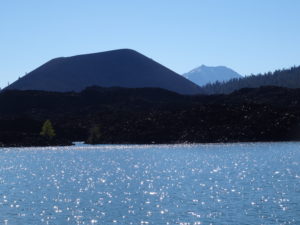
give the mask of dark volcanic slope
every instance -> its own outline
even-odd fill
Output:
[[[133,50],[125,49],[117,50],[99,53],[59,58],[54,59],[48,62],[7,87],[7,89],[28,90],[38,90],[64,92],[73,91],[80,91],[89,86],[95,85],[105,87],[112,87],[114,86],[132,88],[145,87],[158,87],[184,94],[195,94],[200,93],[200,87],[151,59]]]
[[[243,89],[228,95],[183,95],[157,88],[107,88],[91,87],[79,93],[63,93],[36,91],[4,91],[0,93],[0,122],[0,145],[12,146],[55,145],[69,144],[73,141],[86,141],[90,143],[172,143],[195,142],[199,143],[214,142],[275,141],[283,141],[300,140],[300,89],[293,89],[274,87],[265,87],[254,89]],[[57,134],[53,140],[45,139],[40,135],[42,125],[48,119],[50,119]],[[94,128],[98,128],[98,135],[93,134]]]

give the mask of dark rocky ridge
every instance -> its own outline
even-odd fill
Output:
[[[183,94],[194,94],[201,93],[200,87],[151,59],[133,50],[125,49],[68,57],[57,58],[50,61],[21,78],[5,89],[28,90],[37,90],[63,92],[75,91],[78,92],[89,86],[114,87],[140,88],[145,87],[155,87],[162,88]]]
[[[80,93],[61,93],[37,91],[5,91],[0,93],[0,143],[4,146],[64,145],[69,144],[73,141],[89,141],[91,127],[98,126],[100,131],[100,137],[93,143],[180,143],[235,142],[258,141],[281,141],[300,140],[300,89],[292,89],[273,87],[265,87],[254,89],[243,89],[228,95],[213,95],[209,96],[201,95],[192,96],[179,94],[162,89],[152,88],[129,89],[123,88],[104,88],[95,87],[87,89]],[[52,120],[57,136],[51,141],[44,139],[39,135],[43,122],[48,119]]]

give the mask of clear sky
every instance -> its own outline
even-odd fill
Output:
[[[300,64],[300,0],[108,0],[53,0],[49,1],[33,0],[0,0],[0,88],[4,86],[49,60],[56,57],[97,52],[121,48],[130,48],[138,51],[179,73],[183,73],[203,64],[210,66],[225,65],[242,74],[265,72]]]

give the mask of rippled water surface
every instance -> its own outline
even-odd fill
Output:
[[[180,224],[184,225],[201,224],[300,224],[300,143],[259,143],[255,144],[167,145],[118,145],[82,146],[51,148],[34,148],[0,149],[0,224],[156,224]]]

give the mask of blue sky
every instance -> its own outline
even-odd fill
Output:
[[[121,48],[130,48],[138,51],[179,73],[183,73],[203,64],[210,66],[223,65],[230,67],[242,74],[265,72],[300,64],[300,1],[296,0],[163,0],[129,0],[123,1],[112,0],[108,1],[96,0],[53,0],[49,1],[33,0],[2,0],[0,6],[0,88],[4,86],[49,60],[56,57],[97,52]]]

